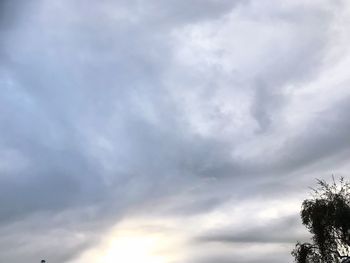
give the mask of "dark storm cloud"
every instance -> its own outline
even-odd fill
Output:
[[[87,5],[84,1],[63,1],[52,3],[41,1],[5,1],[0,1],[0,27],[2,38],[0,49],[0,129],[0,245],[1,261],[19,262],[29,258],[34,260],[40,250],[56,261],[66,261],[100,239],[98,232],[102,232],[130,212],[191,216],[213,210],[234,196],[244,199],[262,195],[273,196],[285,188],[283,181],[290,174],[322,159],[348,150],[348,98],[343,103],[335,102],[305,125],[289,133],[279,129],[285,124],[282,115],[290,103],[287,89],[299,89],[324,73],[322,63],[331,44],[331,26],[334,19],[334,10],[311,5],[303,7],[301,14],[296,7],[287,10],[279,5],[267,9],[252,1],[138,1],[101,1]],[[297,238],[294,218],[269,225],[253,226],[243,231],[234,231],[228,235],[220,233],[202,237],[206,241],[231,242],[291,243]],[[222,65],[211,65],[211,48],[215,58],[224,59],[232,53],[244,55],[231,58],[236,70],[226,71]],[[190,49],[184,56],[179,58],[180,51],[191,46],[208,29],[211,35],[199,48],[204,48],[196,57],[197,48]],[[251,151],[274,144],[275,132],[282,139],[279,147],[260,155],[244,156]],[[224,255],[208,256],[200,262],[254,262],[252,258],[233,261]],[[67,241],[60,252],[49,244],[54,238]],[[233,38],[232,43],[209,41],[223,33],[225,39]],[[244,45],[232,47],[245,31],[250,32],[243,40]],[[238,120],[230,132],[222,133],[232,120]],[[269,231],[274,228],[282,231],[284,236],[279,237]],[[248,55],[253,52],[262,60],[257,63]],[[265,30],[261,37],[261,42],[255,40],[258,30]],[[300,179],[287,185],[298,189]],[[239,111],[246,97],[247,111]],[[231,52],[221,54],[220,44]],[[274,262],[279,260],[266,256],[265,262]],[[230,115],[231,108],[238,110],[238,115]],[[280,178],[276,184],[270,182],[274,176]],[[199,59],[199,64],[191,64],[193,59]],[[16,252],[10,247],[19,247]]]

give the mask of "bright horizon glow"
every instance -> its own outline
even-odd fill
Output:
[[[106,263],[123,262],[136,263],[140,262],[149,263],[161,263],[166,261],[166,257],[161,255],[157,255],[157,251],[159,247],[162,242],[162,238],[155,236],[147,236],[139,235],[131,233],[126,233],[121,236],[118,236],[112,239],[108,247],[104,252],[102,256],[98,257],[97,262]]]
[[[203,251],[193,246],[188,250],[188,242],[190,237],[199,236],[198,229],[207,233],[226,226],[230,229],[234,230],[244,223],[248,225],[252,224],[254,220],[258,219],[261,223],[266,223],[277,218],[290,216],[298,212],[299,207],[293,204],[300,203],[299,200],[289,199],[287,198],[279,201],[266,199],[264,207],[252,201],[238,203],[231,201],[217,209],[209,213],[205,213],[199,216],[180,218],[154,217],[139,217],[129,218],[119,223],[106,234],[99,244],[88,249],[77,258],[68,263],[116,263],[120,262],[133,263],[174,263],[185,262],[192,257],[200,257]],[[236,256],[241,256],[242,249],[239,245],[225,244],[210,244],[223,253],[232,253]],[[286,247],[281,247],[275,244],[268,244],[261,250],[272,249],[282,250]],[[250,249],[257,251],[256,244],[250,244]],[[231,225],[226,225],[228,221]]]
[[[115,229],[110,232],[106,240],[102,240],[101,244],[86,251],[76,260],[71,261],[71,263],[85,263],[89,262],[100,263],[114,263],[118,262],[137,263],[159,263],[174,262],[174,260],[179,260],[179,247],[179,240],[175,233],[168,233],[168,231],[161,231],[154,226],[147,222],[139,222],[129,221],[118,225]]]

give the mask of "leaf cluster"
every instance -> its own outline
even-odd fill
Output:
[[[305,200],[302,205],[301,216],[302,222],[312,235],[312,243],[297,243],[295,248],[292,252],[296,263],[334,263],[343,262],[350,258],[350,183],[341,178],[338,185],[333,178],[333,183],[329,184],[322,180],[318,180],[318,189],[313,189],[313,198]]]

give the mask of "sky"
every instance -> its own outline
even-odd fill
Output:
[[[35,262],[100,263],[124,262],[133,263],[269,263],[292,262],[291,252],[297,240],[304,241],[309,238],[299,219],[300,203],[307,198],[318,177],[330,181],[332,175],[347,178],[350,165],[350,74],[350,2],[345,0],[146,0],[104,0],[94,1],[72,0],[0,0],[0,262]]]

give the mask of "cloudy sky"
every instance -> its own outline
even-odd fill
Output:
[[[308,186],[314,186],[316,177],[330,179],[332,174],[347,177],[350,166],[350,3],[346,0],[103,0],[97,1],[69,0],[0,0],[0,262],[39,262],[43,257],[50,263],[119,263],[269,263],[292,262],[290,252],[296,241],[309,238],[298,219],[301,201],[309,196]]]

